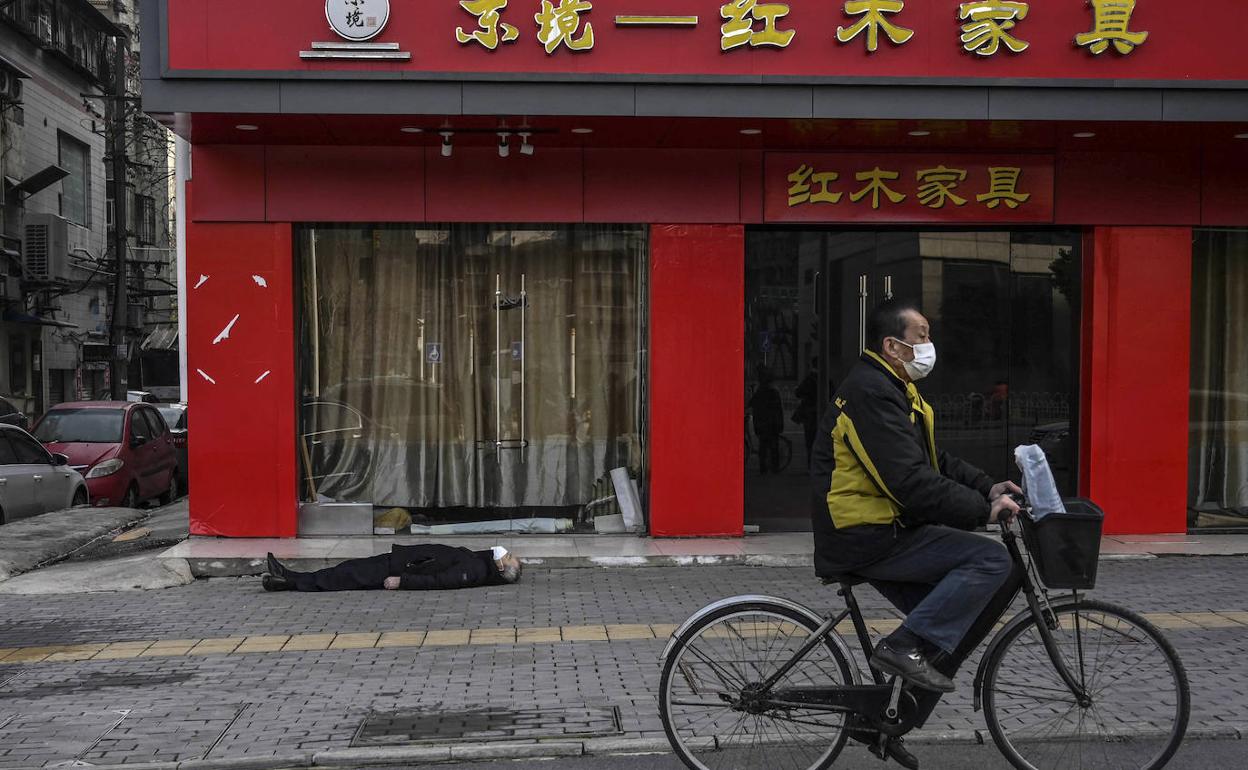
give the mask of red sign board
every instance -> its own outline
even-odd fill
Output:
[[[764,219],[769,222],[900,223],[1046,223],[1054,220],[1054,163],[1051,155],[769,153],[765,162]]]
[[[751,0],[492,0],[485,2],[382,0],[303,0],[167,0],[168,67],[172,76],[210,76],[214,72],[268,72],[280,77],[319,71],[355,71],[365,76],[513,73],[578,77],[598,75],[708,75],[756,79],[763,76],[993,79],[1158,80],[1248,81],[1248,59],[1228,31],[1248,27],[1248,3],[1241,0],[1077,0],[1016,2],[945,0],[755,2]],[[369,41],[352,44],[351,18],[335,19],[334,12],[361,16]]]

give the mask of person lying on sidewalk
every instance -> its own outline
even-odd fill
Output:
[[[332,591],[382,589],[419,590],[442,590],[514,583],[519,581],[522,569],[520,561],[501,546],[479,551],[438,544],[425,544],[408,546],[395,544],[390,552],[371,557],[347,560],[335,566],[311,572],[301,572],[290,569],[277,560],[271,552],[267,554],[267,573],[262,576],[262,586],[267,591]]]

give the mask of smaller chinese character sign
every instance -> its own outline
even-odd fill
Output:
[[[367,41],[380,34],[386,25],[390,12],[390,0],[326,0],[325,9],[327,19],[332,30],[344,39],[354,42]]]
[[[885,223],[947,224],[1050,223],[1054,215],[1054,162],[1051,155],[884,154],[800,153],[768,153],[765,162],[764,221],[772,222]]]

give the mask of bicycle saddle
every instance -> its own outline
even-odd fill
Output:
[[[862,577],[855,575],[837,575],[835,576],[821,576],[821,581],[823,585],[840,584],[847,587],[853,587],[868,582],[867,578]]]

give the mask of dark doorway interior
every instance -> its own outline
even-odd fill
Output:
[[[805,531],[811,527],[807,459],[816,419],[862,350],[866,314],[879,302],[894,296],[917,301],[931,322],[939,356],[936,371],[919,386],[936,411],[940,447],[982,467],[996,478],[1018,478],[1011,454],[1018,444],[1038,443],[1045,449],[1063,494],[1075,494],[1077,483],[1080,234],[1075,231],[902,230],[872,231],[760,229],[747,232],[745,345],[745,522],[764,531]],[[781,427],[778,441],[770,441],[753,427],[774,425],[779,414]]]

